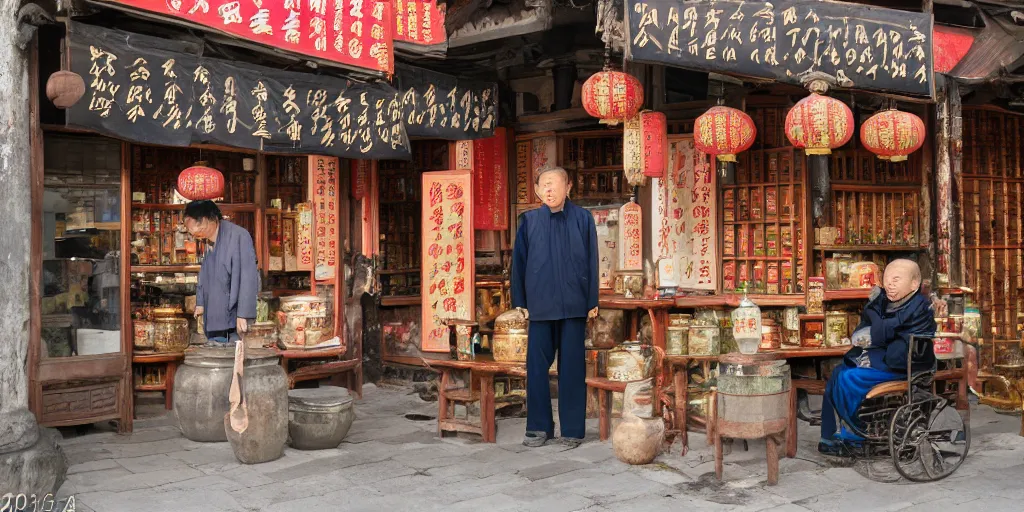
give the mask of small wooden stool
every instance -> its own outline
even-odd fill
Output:
[[[723,457],[722,438],[745,439],[765,439],[768,475],[767,480],[768,485],[778,484],[780,449],[791,421],[789,404],[791,383],[787,372],[786,377],[778,376],[782,383],[781,389],[774,393],[724,393],[712,388],[711,401],[711,417],[708,425],[714,425],[715,469],[717,479],[721,481],[723,473]],[[765,370],[778,359],[777,355],[769,353],[747,355],[732,353],[719,357],[723,366],[731,364],[746,367],[761,367]],[[765,371],[759,371],[749,377],[776,377]],[[731,404],[724,412],[720,409],[720,399]],[[722,378],[730,379],[728,375],[719,375],[719,386],[723,384]]]
[[[165,365],[165,372],[163,382],[159,384],[143,384],[138,382],[134,382],[133,388],[135,392],[160,391],[165,394],[165,408],[169,410],[173,409],[173,396],[174,378],[178,365],[183,362],[184,357],[184,353],[179,352],[177,353],[134,353],[132,359],[133,365]]]
[[[599,434],[601,442],[607,440],[610,436],[612,413],[613,393],[617,392],[624,393],[627,382],[610,380],[606,378],[596,377],[587,377],[586,382],[588,387],[588,391],[593,390],[598,393],[599,407]]]

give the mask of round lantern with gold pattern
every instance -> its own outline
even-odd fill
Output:
[[[892,109],[878,112],[863,123],[860,130],[860,140],[865,147],[881,159],[896,162],[907,160],[908,155],[919,149],[923,144],[925,136],[925,125],[919,117],[913,114]]]
[[[805,150],[807,155],[824,155],[831,154],[831,150],[845,145],[852,137],[854,130],[853,112],[841,101],[815,92],[795,104],[787,114],[785,122],[785,134],[794,147]]]
[[[634,77],[626,73],[615,71],[605,70],[591,76],[583,85],[581,93],[583,106],[589,115],[599,118],[603,124],[615,125],[636,115],[644,101],[643,90],[639,81]]]
[[[745,113],[737,109],[724,106],[714,106],[695,120],[694,128],[694,145],[698,150],[717,157],[722,162],[737,162],[736,154],[749,149],[755,140],[756,129],[752,119]]]
[[[177,182],[177,190],[185,198],[191,200],[211,200],[223,196],[225,182],[223,174],[216,169],[206,166],[206,162],[198,162],[193,166],[185,169],[179,174]]]

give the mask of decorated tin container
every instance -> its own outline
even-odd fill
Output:
[[[494,359],[499,362],[520,363],[526,363],[526,357],[529,323],[525,316],[516,309],[511,309],[501,314],[495,319],[494,334],[492,341],[492,350]]]
[[[768,351],[777,350],[781,348],[782,337],[781,328],[775,321],[768,319],[764,319],[762,322],[762,336],[759,350],[764,351]]]
[[[688,340],[688,351],[690,356],[714,356],[719,354],[720,348],[720,327],[716,325],[714,326],[705,326],[691,325],[689,329]]]
[[[615,381],[635,381],[649,377],[653,369],[651,366],[652,354],[651,350],[637,342],[624,342],[618,347],[609,351],[607,366],[607,379]]]
[[[831,311],[826,313],[825,332],[825,347],[831,347],[840,346],[844,344],[843,340],[849,336],[849,325],[847,313],[842,311]]]

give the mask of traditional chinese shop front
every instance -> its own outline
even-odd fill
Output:
[[[948,262],[935,256],[949,232],[932,233],[935,212],[950,207],[949,184],[937,185],[934,92],[931,14],[843,5],[843,16],[858,21],[848,34],[828,29],[833,4],[734,2],[735,16],[716,19],[707,2],[687,4],[685,20],[678,2],[626,2],[626,73],[609,70],[584,77],[580,104],[592,117],[588,126],[568,111],[530,118],[533,125],[576,123],[580,128],[516,133],[505,158],[511,168],[511,229],[520,213],[539,206],[532,184],[540,171],[557,165],[567,170],[574,185],[569,199],[593,212],[599,239],[600,317],[588,327],[586,344],[592,415],[601,416],[602,437],[608,436],[609,414],[618,414],[624,383],[658,375],[664,402],[654,410],[667,419],[669,434],[685,438],[689,428],[705,430],[720,354],[739,351],[737,339],[755,339],[758,351],[788,360],[793,373],[789,422],[810,418],[806,394],[820,394],[831,368],[848,349],[860,311],[887,263],[899,257],[919,261],[927,288],[954,299],[962,293],[948,284]],[[406,351],[384,358],[394,363],[427,364],[441,373],[440,430],[475,432],[493,440],[494,412],[521,392],[526,338],[523,322],[500,314],[508,308],[507,295],[493,301],[482,293],[475,298],[477,318],[457,316],[472,295],[432,296],[433,290],[422,290],[424,307],[450,303],[457,307],[417,326],[411,316],[384,325],[387,346]],[[955,396],[958,408],[967,407],[963,347],[949,339],[941,344],[944,372],[938,387]],[[705,90],[687,102],[672,101],[669,67],[759,77],[756,81],[704,75]],[[882,34],[888,43],[904,43],[896,63],[858,68],[862,54],[874,59],[874,42],[857,34]],[[819,74],[805,73],[815,43],[824,48],[828,37],[844,39],[854,60],[837,52]],[[809,36],[778,38],[770,56],[746,46],[761,42],[761,26],[770,19]],[[959,333],[964,301],[952,301],[952,317],[939,319],[941,332]],[[717,32],[742,34],[742,46],[732,47],[697,20],[715,19]],[[685,22],[697,47],[674,43]],[[429,247],[429,211],[424,209],[422,244]],[[479,418],[456,405],[480,400]],[[461,188],[445,176],[438,191]],[[610,406],[601,395],[616,391]],[[445,195],[436,204],[450,207]],[[507,279],[509,262],[501,261]]]
[[[274,349],[292,386],[327,378],[359,394],[362,385],[361,348],[347,328],[346,306],[351,294],[344,278],[352,272],[352,249],[362,247],[360,202],[353,199],[354,179],[371,159],[409,157],[398,91],[383,83],[356,83],[342,78],[302,74],[197,55],[197,44],[73,22],[40,32],[35,85],[62,68],[85,78],[84,96],[64,111],[52,107],[45,98],[36,100],[42,129],[34,158],[34,224],[41,237],[33,275],[39,284],[30,355],[31,405],[41,425],[54,426],[117,420],[121,431],[131,431],[134,399],[160,392],[159,405],[172,408],[175,373],[190,346],[204,343],[202,317],[194,317],[199,266],[208,247],[184,230],[182,215],[187,198],[215,198],[225,217],[251,234],[261,283],[255,323],[244,339],[247,345]]]

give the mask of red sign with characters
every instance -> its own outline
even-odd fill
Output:
[[[393,40],[428,46],[443,43],[446,39],[445,23],[446,15],[446,6],[434,0],[393,0],[394,15],[396,22]]]
[[[505,230],[509,228],[507,182],[508,184],[506,132],[504,128],[497,128],[493,137],[473,141],[474,203],[474,228],[481,230]]]
[[[391,0],[104,0],[110,3],[170,16],[214,30],[272,47],[350,66],[393,74],[393,37],[394,27]]]

